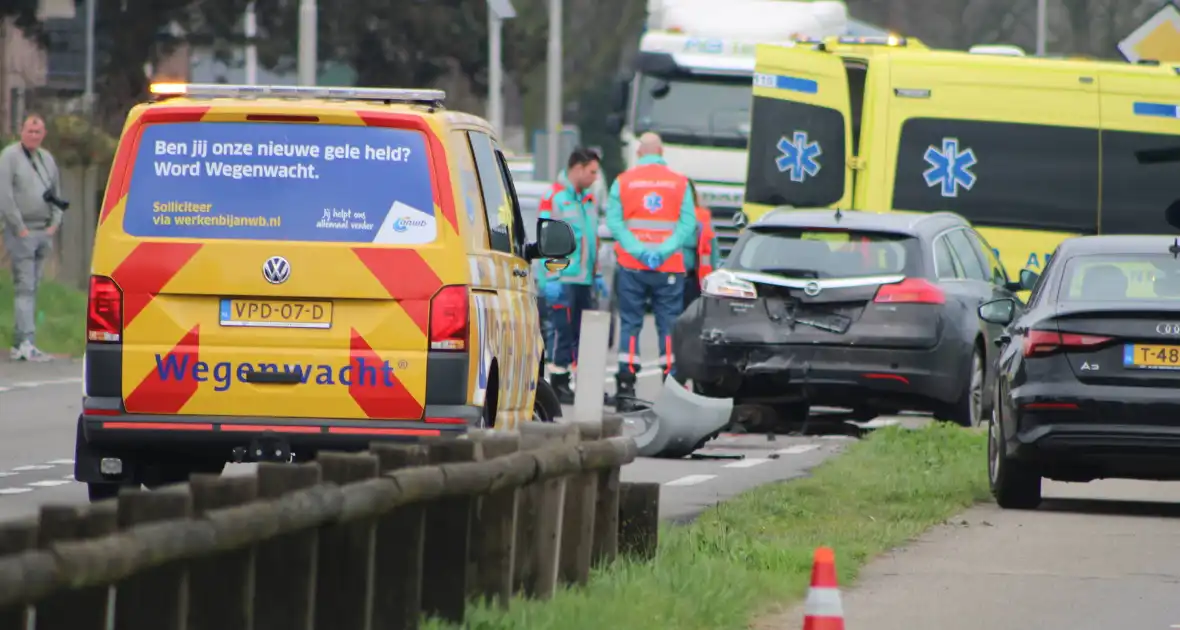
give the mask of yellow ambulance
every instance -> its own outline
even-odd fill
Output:
[[[742,214],[734,219],[747,225],[775,207],[826,207],[874,211],[957,212],[977,226],[1010,272],[1024,268],[1040,272],[1060,241],[1073,234],[1172,233],[1164,214],[1180,200],[1180,66],[1026,57],[1009,48],[969,52],[934,50],[899,35],[879,38],[833,38],[791,46],[766,44],[757,46],[747,181]]]

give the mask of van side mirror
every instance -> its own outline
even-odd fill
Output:
[[[978,310],[979,317],[984,321],[992,324],[1007,325],[1011,323],[1015,317],[1016,305],[1015,300],[1008,298],[1005,298],[988,302],[981,305]]]
[[[1028,269],[1021,269],[1019,276],[1019,282],[1021,289],[1031,291],[1035,286],[1040,277],[1039,274]]]
[[[538,258],[551,259],[562,259],[567,257],[576,250],[576,241],[572,228],[563,221],[545,218],[539,218],[537,232],[538,238],[536,243],[529,245],[526,249],[526,255],[531,261]]]

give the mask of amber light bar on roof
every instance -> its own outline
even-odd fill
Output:
[[[185,96],[200,98],[268,98],[365,100],[389,102],[440,103],[445,100],[446,91],[431,89],[295,86],[215,84],[161,82],[150,85],[150,93],[157,98]]]

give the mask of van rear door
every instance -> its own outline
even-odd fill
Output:
[[[124,293],[122,392],[128,413],[344,419],[417,419],[423,416],[428,350],[438,344],[466,344],[465,323],[456,339],[430,339],[431,301],[436,294],[448,301],[442,313],[466,309],[466,294],[439,289],[463,280],[451,272],[465,263],[446,261],[447,218],[440,215],[440,184],[433,175],[446,169],[426,122],[415,116],[389,114],[379,124],[344,108],[296,116],[249,113],[254,106],[227,105],[193,117],[164,106],[145,114],[161,113],[124,142],[137,142],[125,198],[105,221],[112,234],[104,245],[121,257],[112,274]]]
[[[852,145],[849,87],[842,57],[806,48],[758,44],[756,55],[749,155],[745,203],[774,206],[787,205],[798,207],[851,207],[853,178],[848,168]]]

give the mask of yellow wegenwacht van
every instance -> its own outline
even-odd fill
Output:
[[[956,212],[977,225],[1009,270],[1041,270],[1059,242],[1070,235],[1103,233],[1173,233],[1164,213],[1180,201],[1180,67],[1028,57],[1007,50],[989,54],[933,50],[898,35],[884,38],[835,38],[792,46],[764,44],[757,46],[747,181],[742,214],[734,219],[749,224],[776,206],[827,207],[873,211]]]
[[[491,127],[482,118],[443,109],[444,93],[433,90],[156,84],[153,101],[133,107],[127,118],[108,183],[96,235],[89,294],[83,411],[78,419],[74,476],[89,485],[92,500],[114,495],[121,485],[157,485],[185,480],[191,472],[220,472],[227,461],[307,459],[321,449],[362,450],[372,441],[462,434],[470,427],[508,428],[561,415],[560,404],[542,377],[543,346],[529,261],[540,259],[559,269],[574,249],[573,230],[561,221],[539,221],[537,243],[528,243],[508,166]]]

